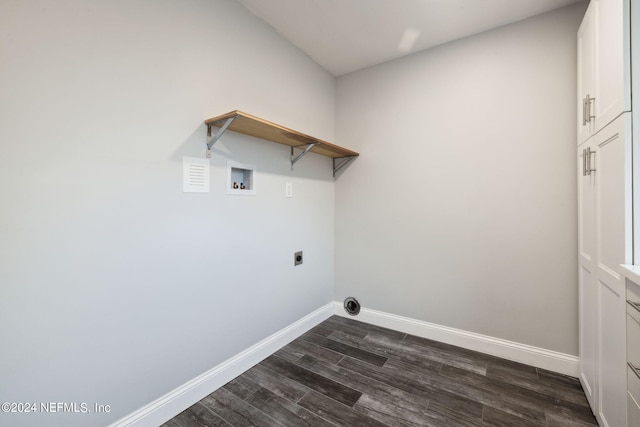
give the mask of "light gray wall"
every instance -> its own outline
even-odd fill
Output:
[[[338,78],[336,135],[338,144],[348,144],[362,155],[336,183],[336,296],[339,301],[353,295],[365,307],[575,355],[577,351],[576,202],[575,162],[576,30],[587,5],[579,4]]]
[[[330,159],[310,154],[289,170],[289,148],[227,132],[213,154],[210,194],[182,193],[182,156],[204,157],[205,119],[237,108],[326,140],[334,141],[335,79],[236,2],[226,0],[0,1],[0,369],[0,402],[86,402],[112,405],[109,415],[50,414],[0,414],[0,425],[106,425],[175,388],[332,300],[334,288],[334,187]],[[225,196],[226,159],[257,165],[257,197]],[[293,252],[305,250],[304,266],[293,268]],[[294,199],[283,198],[286,180],[294,182]]]

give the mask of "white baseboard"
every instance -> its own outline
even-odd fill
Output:
[[[284,346],[334,314],[334,303],[329,303],[281,330],[268,337],[215,367],[110,425],[109,427],[155,427],[163,423],[249,369]]]
[[[461,330],[366,308],[362,308],[358,316],[349,316],[344,310],[341,302],[333,302],[322,307],[188,382],[110,425],[109,427],[154,427],[163,423],[233,379],[334,314],[344,317],[473,350],[576,377],[578,376],[578,357],[510,341]]]
[[[554,351],[493,337],[435,324],[365,308],[361,308],[360,313],[355,316],[347,315],[341,302],[334,302],[334,314],[344,317],[418,336],[480,352],[510,360],[534,366],[578,378],[579,370],[579,361],[578,357]]]

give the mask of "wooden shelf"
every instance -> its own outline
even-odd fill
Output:
[[[227,129],[255,137],[304,150],[312,144],[316,144],[308,151],[336,159],[341,158],[357,157],[359,153],[330,143],[257,117],[251,115],[237,110],[228,113],[208,119],[204,122],[210,130],[212,126],[223,128],[229,119],[236,117],[229,125]]]

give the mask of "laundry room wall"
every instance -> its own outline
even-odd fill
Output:
[[[337,81],[337,143],[350,145],[362,155],[336,183],[336,296],[339,301],[354,295],[365,308],[577,356],[577,275],[575,122],[576,76],[576,33],[587,3],[578,4],[339,77]]]
[[[0,401],[81,403],[109,405],[109,412],[85,414],[62,411],[55,413],[0,413],[0,424],[16,426],[57,425],[73,426],[106,425],[156,399],[333,300],[334,280],[334,186],[330,159],[309,153],[290,170],[288,147],[229,132],[213,147],[210,193],[182,193],[182,157],[205,157],[205,119],[237,109],[329,141],[334,139],[335,79],[237,2],[226,0],[5,1],[0,2],[0,255]],[[226,196],[226,160],[255,165],[257,196]],[[293,253],[304,250],[304,265],[293,268]],[[285,182],[293,182],[294,198],[285,198]]]

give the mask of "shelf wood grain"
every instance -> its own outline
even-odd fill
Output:
[[[237,116],[228,129],[237,132],[288,146],[304,149],[311,144],[317,144],[310,151],[314,153],[333,158],[341,158],[358,156],[359,153],[285,127],[251,115],[238,110],[235,110],[228,113],[205,120],[205,125],[219,127],[223,126],[227,119]]]

